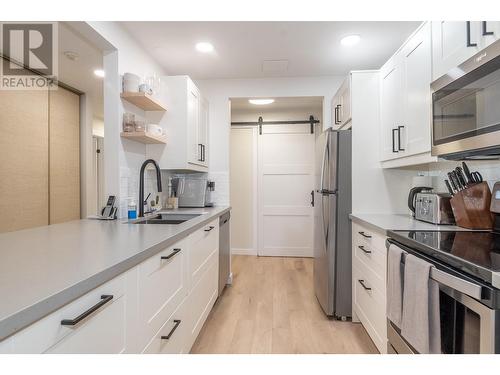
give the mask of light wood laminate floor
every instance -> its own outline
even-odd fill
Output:
[[[294,258],[239,256],[232,256],[233,285],[226,288],[223,295],[216,303],[198,337],[192,349],[191,353],[217,353],[221,354],[232,353],[379,353],[361,324],[333,320],[326,317],[316,299],[313,288],[313,260],[308,258]]]

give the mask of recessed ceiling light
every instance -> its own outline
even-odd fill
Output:
[[[214,46],[210,43],[206,42],[200,42],[196,44],[195,47],[199,52],[208,53],[213,51],[214,50]]]
[[[105,73],[104,70],[100,69],[96,69],[95,71],[94,69],[94,74],[98,77],[102,78],[105,77]]]
[[[352,46],[358,43],[360,43],[359,42],[361,38],[359,35],[348,35],[350,36],[346,36],[341,39],[340,43],[345,46]]]
[[[249,99],[249,103],[256,105],[265,105],[273,103],[276,100],[272,99]]]

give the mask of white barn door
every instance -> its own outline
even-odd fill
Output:
[[[311,134],[309,125],[264,125],[262,129],[262,135],[258,136],[258,255],[263,256],[282,256],[313,257],[313,208],[311,204],[311,192],[314,188],[314,148],[315,136]]]

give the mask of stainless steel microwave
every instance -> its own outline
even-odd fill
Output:
[[[431,84],[432,98],[432,155],[438,156],[449,159],[484,158],[500,158],[500,40],[498,40],[444,75]]]

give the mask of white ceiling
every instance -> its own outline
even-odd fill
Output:
[[[390,57],[403,42],[418,26],[421,22],[360,22],[121,22],[126,29],[165,69],[171,75],[186,74],[196,79],[223,78],[254,78],[263,77],[344,75],[350,70],[377,69]],[[288,60],[287,71],[262,71],[262,65],[265,60]],[[355,46],[345,47],[340,44],[340,38],[352,34],[360,34],[361,42]],[[212,42],[216,50],[206,55],[195,50],[194,45],[200,41]]]
[[[87,94],[91,100],[94,116],[103,119],[103,79],[94,75],[94,70],[102,68],[102,52],[94,46],[92,42],[87,40],[71,27],[69,23],[59,22],[58,35],[59,43],[58,47],[59,61],[59,68],[58,77],[61,82]],[[65,51],[77,52],[78,58],[74,61],[70,60],[64,54]]]

